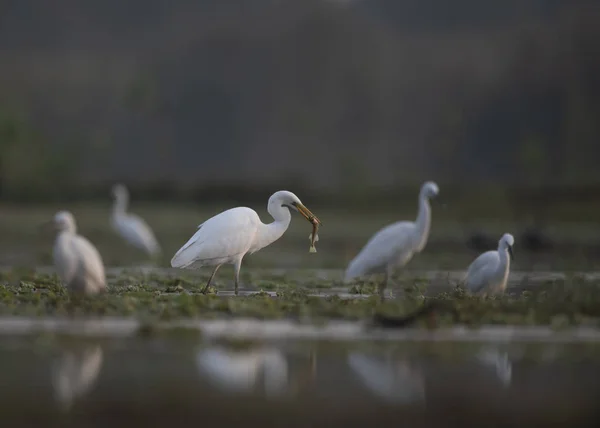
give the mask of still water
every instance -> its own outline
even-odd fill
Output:
[[[204,339],[199,334],[181,331],[167,335],[134,335],[126,337],[84,337],[52,333],[0,336],[0,410],[5,426],[244,426],[254,423],[266,426],[462,426],[475,422],[478,426],[530,426],[535,423],[579,427],[594,421],[600,390],[600,350],[598,344],[454,343],[299,341],[295,340],[263,341]]]

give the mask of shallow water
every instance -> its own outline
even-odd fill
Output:
[[[558,329],[551,326],[482,325],[475,328],[460,325],[429,328],[384,329],[371,327],[367,320],[342,320],[266,319],[232,316],[176,318],[170,321],[148,320],[138,316],[85,318],[51,312],[32,317],[0,316],[0,361],[2,385],[0,389],[0,413],[6,426],[98,427],[133,426],[247,426],[252,423],[264,426],[398,426],[400,421],[409,426],[570,426],[579,426],[595,418],[600,389],[600,330],[595,325],[564,326]],[[248,269],[242,285],[242,295],[252,294],[269,285],[304,288],[321,297],[336,294],[343,298],[365,298],[336,282],[341,278],[341,270]],[[157,295],[194,293],[208,272],[139,267],[107,269],[110,282],[123,287],[142,282],[161,288]],[[431,290],[449,290],[461,271],[413,271],[402,281],[406,284],[425,281]],[[561,272],[512,272],[509,294],[566,277]],[[19,288],[19,273],[8,269],[11,293],[35,295],[33,290]],[[232,295],[232,281],[224,279],[218,283],[219,295],[226,299]],[[175,287],[169,278],[188,278],[187,289]],[[135,299],[135,291],[111,295],[114,300]],[[577,274],[594,282],[600,275],[596,272]],[[51,267],[41,267],[36,272],[53,272]]]
[[[510,417],[536,420],[556,414],[566,423],[577,423],[578,418],[593,417],[593,403],[600,395],[600,346],[578,344],[436,344],[315,341],[232,342],[206,338],[196,333],[181,333],[171,335],[121,338],[87,337],[49,334],[0,336],[0,364],[3,382],[0,391],[0,403],[4,420],[16,424],[44,420],[44,426],[101,426],[100,422],[113,424],[143,422],[150,417],[179,426],[219,421],[230,426],[246,425],[253,421],[271,426],[343,426],[372,422],[391,426],[393,414],[436,426],[453,412],[454,418],[476,421],[483,409],[491,413],[502,412],[495,424],[510,423]]]

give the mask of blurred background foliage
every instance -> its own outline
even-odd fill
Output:
[[[114,181],[125,181],[141,198],[214,200],[227,188],[227,198],[262,200],[275,189],[288,188],[326,202],[333,193],[337,203],[364,206],[370,199],[399,198],[404,188],[410,196],[424,179],[435,179],[444,188],[462,194],[474,185],[487,189],[574,189],[593,198],[599,185],[600,131],[600,7],[594,2],[545,0],[488,2],[428,0],[276,0],[132,1],[60,0],[47,4],[34,0],[10,0],[2,4],[0,16],[0,197],[5,201],[52,201],[104,197]]]

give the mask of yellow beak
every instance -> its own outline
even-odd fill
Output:
[[[316,223],[320,225],[322,225],[321,221],[306,207],[303,204],[299,203],[295,205],[299,213],[303,215],[308,221],[312,223]]]

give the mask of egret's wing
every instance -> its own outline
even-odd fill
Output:
[[[346,271],[346,280],[366,274],[380,267],[385,265],[410,247],[412,236],[414,232],[414,223],[404,221],[391,224],[383,228],[373,235],[367,243],[358,254],[350,263]]]
[[[495,270],[499,262],[498,251],[489,251],[482,254],[473,261],[469,267],[465,276],[466,287],[473,292],[477,292],[484,288],[490,276]]]
[[[73,251],[78,257],[78,275],[85,275],[86,279],[90,281],[95,285],[96,289],[104,289],[106,285],[105,271],[102,259],[99,253],[92,243],[84,237],[79,235],[77,235],[72,238],[71,245]]]
[[[174,256],[171,261],[171,267],[187,267],[194,263],[232,257],[246,252],[251,245],[256,235],[260,221],[255,211],[245,207],[240,207],[225,211],[209,219],[203,223],[192,237]]]
[[[160,246],[157,241],[153,232],[147,223],[140,217],[134,214],[127,214],[120,219],[118,224],[119,230],[125,239],[138,248],[142,249],[151,254],[154,254],[160,252]]]
[[[73,251],[72,247],[69,242],[70,238],[69,236],[58,236],[53,249],[53,261],[58,275],[65,284],[70,283],[76,273],[78,267],[77,264],[77,255]]]

